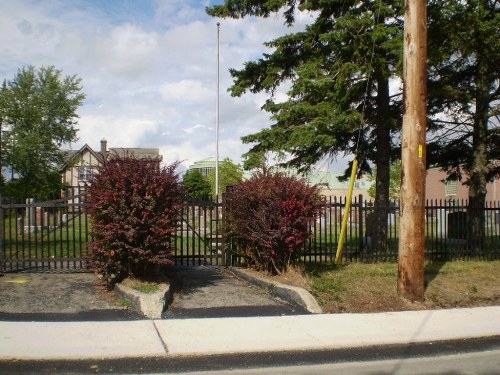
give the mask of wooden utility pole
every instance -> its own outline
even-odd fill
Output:
[[[404,66],[403,71],[404,93],[402,145],[402,176],[400,200],[400,231],[398,277],[398,293],[403,297],[412,301],[423,301],[424,293],[424,259],[425,237],[425,189],[426,167],[426,110],[427,88],[427,0],[406,0],[405,13],[404,42]]]

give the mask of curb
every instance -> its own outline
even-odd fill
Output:
[[[321,308],[313,296],[306,290],[302,288],[287,285],[255,276],[256,275],[251,275],[241,268],[230,267],[229,270],[231,272],[236,276],[261,288],[268,290],[276,296],[290,303],[305,308],[309,313],[318,314],[324,313]]]
[[[172,292],[170,287],[170,283],[164,283],[158,284],[159,290],[153,293],[144,293],[122,283],[116,284],[114,290],[118,297],[131,302],[135,310],[141,312],[146,317],[152,319],[161,319],[166,306],[172,299]]]

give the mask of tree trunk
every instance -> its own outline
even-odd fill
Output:
[[[389,82],[386,74],[380,72],[376,72],[375,77],[378,86],[377,105],[379,111],[378,115],[376,131],[376,162],[377,171],[375,185],[376,186],[374,207],[375,209],[374,248],[375,252],[385,252],[387,249],[388,217],[388,212],[390,201],[389,197],[390,189],[390,173],[391,127],[392,124],[389,113]]]
[[[468,249],[475,252],[483,248],[485,220],[484,215],[484,208],[487,190],[486,192],[488,166],[487,147],[488,99],[489,91],[487,67],[479,56],[478,67],[478,73],[476,97],[476,110],[474,118],[473,141],[473,153],[470,168],[468,220]]]

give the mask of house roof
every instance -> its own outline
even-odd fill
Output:
[[[95,152],[87,143],[78,150],[63,150],[64,156],[63,155],[64,161],[59,167],[59,171],[62,171],[70,166],[75,163],[76,160],[86,151],[90,153],[97,159],[101,162],[105,161],[104,160],[100,152]]]
[[[75,163],[76,160],[80,157],[86,152],[91,153],[101,164],[109,156],[119,156],[117,157],[132,156],[141,159],[154,158],[161,157],[158,148],[112,148],[108,151],[105,157],[101,151],[97,152],[92,149],[87,143],[83,147],[78,150],[64,150],[64,161],[59,167],[59,171],[62,171]]]
[[[128,156],[132,156],[139,159],[154,158],[159,157],[159,148],[110,148],[109,155],[114,156],[123,157]]]

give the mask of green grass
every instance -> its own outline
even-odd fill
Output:
[[[90,238],[91,225],[89,220],[86,221],[83,216],[78,216],[59,227],[45,227],[32,232],[26,231],[19,226],[15,218],[7,217],[3,219],[3,228],[2,249],[3,255],[6,259],[15,260],[27,259],[78,258],[87,253],[86,245]]]
[[[134,306],[131,301],[125,299],[121,299],[119,302],[119,304],[123,307],[127,309],[132,309]]]
[[[134,289],[142,293],[149,294],[154,293],[160,290],[159,286],[156,284],[152,284],[146,283],[148,284],[141,284],[133,285],[133,289]]]

